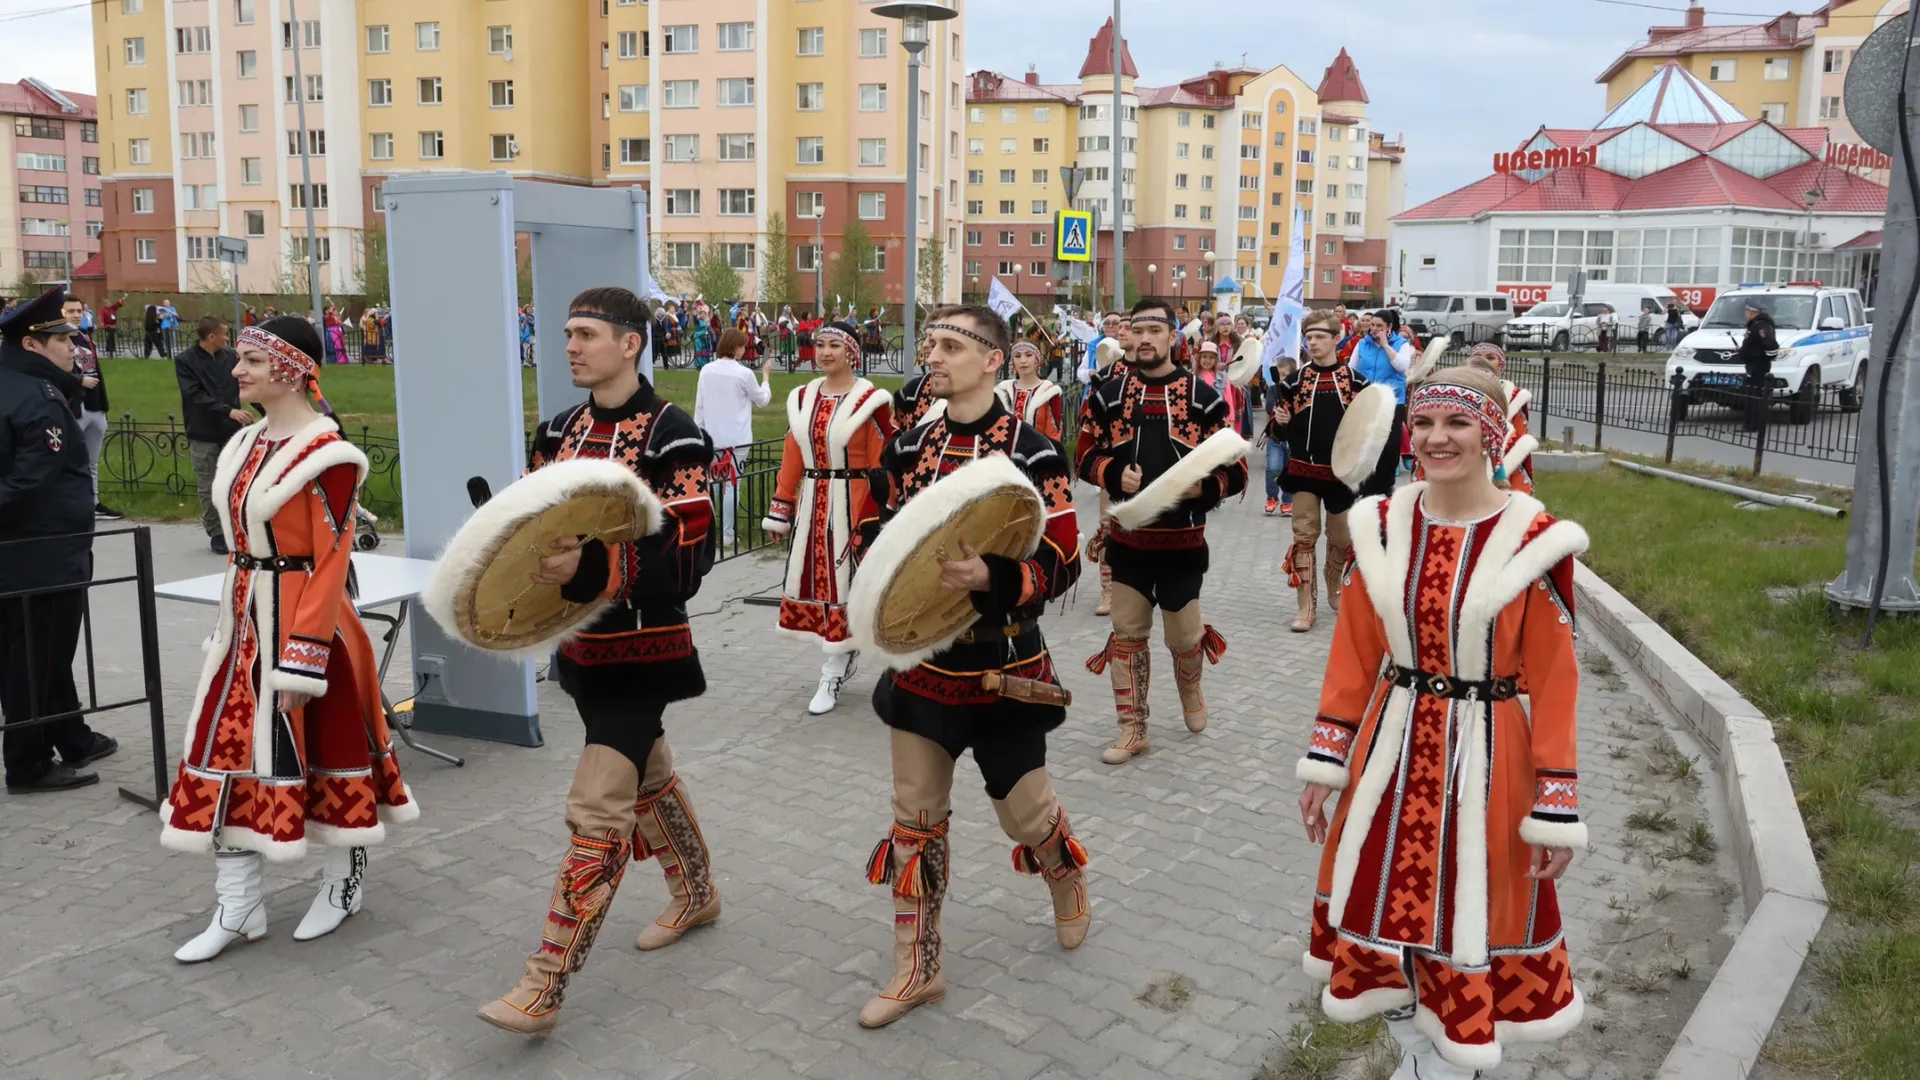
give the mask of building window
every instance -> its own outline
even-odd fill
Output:
[[[1032,200],[1030,207],[1030,214],[1038,216],[1045,215],[1049,212],[1049,204],[1048,200],[1042,199]]]
[[[314,156],[325,156],[326,150],[325,129],[308,129],[307,150]],[[301,152],[301,144],[300,133],[297,129],[287,132],[288,156],[298,156]]]
[[[289,206],[295,209],[307,209],[309,204],[308,195],[311,190],[312,200],[311,209],[326,209],[329,205],[329,186],[323,182],[310,185],[295,183],[289,187]]]
[[[1003,216],[1010,216],[1016,213],[1016,201],[1011,199],[999,200],[997,206],[997,213]]]
[[[859,31],[858,55],[863,58],[880,58],[886,56],[887,46],[886,30],[878,28],[866,28]]]
[[[700,246],[698,242],[673,242],[665,245],[664,256],[667,267],[671,269],[691,269],[697,265],[700,257]]]
[[[1014,246],[1016,242],[1014,230],[1008,229],[999,231],[998,236],[998,246],[1005,247],[1010,247]]]
[[[384,54],[389,52],[391,39],[390,28],[386,25],[368,25],[366,29],[366,51],[370,54]]]
[[[1187,204],[1175,204],[1173,207],[1173,218],[1177,220],[1184,220],[1188,218],[1188,210],[1189,208]]]
[[[129,160],[132,165],[144,165],[151,164],[151,145],[149,140],[144,138],[129,139]]]
[[[243,232],[246,237],[253,238],[265,237],[265,211],[257,210],[248,210],[243,213]]]
[[[489,83],[490,99],[490,106],[494,108],[506,108],[513,107],[515,103],[515,89],[513,80],[496,80]]]
[[[717,30],[717,47],[719,51],[751,51],[755,45],[755,24],[751,22],[718,23]]]
[[[886,140],[882,138],[863,138],[858,140],[859,166],[884,166],[886,162]]]
[[[638,32],[632,31],[619,31],[616,36],[618,56],[622,60],[639,58]]]
[[[391,79],[371,79],[368,83],[369,93],[368,102],[370,107],[390,106],[392,102]]]
[[[752,107],[755,103],[755,79],[748,78],[726,78],[718,80],[717,91],[718,105],[724,107]]]
[[[797,271],[810,273],[818,271],[820,267],[819,256],[819,248],[814,245],[807,244],[796,247],[795,254],[795,267]]]
[[[188,54],[209,52],[211,46],[209,25],[196,27],[176,27],[176,52],[180,54]]]
[[[797,56],[820,56],[824,54],[824,27],[807,27],[797,29]]]
[[[859,111],[877,112],[886,110],[886,84],[882,83],[859,84],[858,91]]]
[[[243,50],[236,53],[236,75],[240,78],[252,78],[257,77],[257,52],[253,50]]]
[[[505,161],[510,160],[517,156],[518,148],[517,140],[510,134],[491,134],[490,139],[491,161]]]
[[[135,259],[137,263],[157,263],[157,241],[152,238],[135,238],[134,244]]]
[[[1845,71],[1850,57],[1850,50],[1842,49],[1828,49],[1823,51],[1823,72],[1828,73],[1841,73]]]
[[[321,263],[330,262],[330,237],[315,237],[313,251],[314,260]],[[306,236],[295,235],[290,237],[293,257],[304,262],[308,257],[308,245]]]
[[[134,88],[126,90],[126,113],[131,116],[142,116],[148,113],[148,101],[146,88]]]
[[[698,80],[668,80],[663,85],[663,108],[694,108],[698,106]]]
[[[1763,81],[1785,81],[1791,78],[1791,58],[1780,57],[1766,58],[1763,62]]]
[[[968,153],[972,155],[984,154],[984,139],[968,139]]]
[[[513,46],[513,35],[511,26],[497,25],[487,27],[488,43],[488,54],[493,55],[502,55],[510,59]]]
[[[663,51],[667,54],[691,54],[698,52],[698,27],[694,25],[674,25],[663,28]]]
[[[393,160],[394,140],[392,133],[377,132],[370,135],[370,158],[374,160]]]
[[[1259,144],[1242,144],[1239,149],[1239,155],[1242,160],[1259,160],[1261,153],[1261,148]]]
[[[146,61],[146,49],[143,37],[131,37],[124,39],[124,63],[130,66],[144,65]]]
[[[755,245],[751,243],[730,242],[722,244],[723,252],[728,266],[735,270],[754,270],[756,265],[756,252]]]
[[[1730,82],[1736,80],[1737,63],[1734,59],[1710,60],[1709,67],[1709,81],[1716,82]]]
[[[818,191],[801,191],[796,193],[796,217],[809,219],[824,217],[824,192]]]
[[[243,185],[256,186],[263,182],[262,159],[257,157],[247,157],[241,159]],[[390,136],[388,158],[391,158]]]
[[[664,161],[668,163],[682,163],[697,162],[699,158],[699,134],[671,134],[664,137]]]
[[[817,137],[797,137],[797,164],[824,164],[824,138]]]
[[[728,162],[749,162],[755,160],[755,137],[751,132],[741,134],[724,134],[717,136],[718,160]]]
[[[755,188],[723,188],[718,190],[718,214],[725,216],[752,216],[755,212]]]
[[[132,212],[136,214],[153,214],[154,189],[149,187],[133,188],[132,195]]]
[[[997,263],[996,272],[1001,275],[1006,275],[1010,276],[1014,274],[1018,265],[1017,261],[1009,260],[1002,260]]]
[[[416,49],[422,51],[434,51],[439,49],[441,37],[439,22],[422,22],[416,24]]]
[[[1303,117],[1296,122],[1296,134],[1304,136],[1317,135],[1318,125],[1317,118]]]
[[[1843,100],[1841,96],[1822,96],[1819,115],[1822,120],[1838,120],[1844,117]]]
[[[620,150],[620,163],[624,165],[643,164],[650,162],[650,138],[623,138],[619,140]]]
[[[857,200],[858,217],[864,220],[880,220],[885,218],[886,195],[882,192],[859,192]]]
[[[1210,191],[1214,189],[1214,176],[1210,174],[1201,174],[1200,189],[1204,191]]]
[[[979,230],[974,230],[970,229],[965,232],[965,243],[969,246],[980,246],[983,242],[983,233]]]
[[[1363,213],[1355,211],[1346,211],[1344,217],[1344,222],[1347,227],[1358,227],[1363,225],[1364,221]]]
[[[1050,152],[1050,139],[1046,138],[1036,138],[1032,140],[1032,152],[1038,154],[1044,154]]]
[[[1258,219],[1259,207],[1256,205],[1237,207],[1238,219],[1244,221],[1255,221]]]
[[[424,160],[438,160],[444,157],[444,135],[443,131],[420,131],[418,138],[418,156]]]
[[[1187,111],[1178,111],[1176,114],[1176,125],[1180,127],[1189,127],[1191,123],[1191,113]]]
[[[138,14],[142,12],[143,8],[143,0],[121,0],[122,14]]]
[[[634,112],[647,111],[649,107],[649,84],[633,84],[618,87],[620,112]]]
[[[797,107],[799,111],[818,111],[823,108],[824,92],[824,83],[802,83],[797,85]]]
[[[1048,233],[1044,230],[1031,230],[1029,236],[1029,242],[1031,246],[1039,247],[1044,246],[1048,243]]]
[[[886,268],[886,253],[884,248],[876,245],[866,251],[859,269],[864,272],[883,272]]]
[[[665,214],[673,216],[694,216],[699,214],[700,190],[689,188],[667,189],[665,193]]]
[[[1777,125],[1785,125],[1787,116],[1788,103],[1780,102],[1763,103],[1761,110],[1761,119]]]
[[[418,103],[424,105],[438,105],[443,103],[443,86],[441,77],[422,77],[417,80]]]
[[[1590,280],[1635,283],[1666,283],[1669,257],[1674,258],[1675,284],[1718,280],[1720,228],[1703,229],[1605,230],[1502,229],[1497,235],[1497,268],[1501,281],[1547,283],[1565,280],[1575,269],[1585,269]],[[1695,266],[1710,267],[1708,278],[1694,279]],[[1693,250],[1697,239],[1704,246],[1700,252]]]
[[[1038,106],[1033,109],[1032,118],[1037,123],[1045,123],[1050,122],[1050,107],[1044,106]]]

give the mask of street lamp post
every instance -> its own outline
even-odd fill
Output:
[[[880,17],[902,20],[901,43],[907,54],[908,89],[907,98],[906,160],[905,253],[903,321],[904,348],[913,349],[916,342],[917,291],[919,271],[919,251],[917,238],[919,155],[919,78],[921,55],[928,45],[928,23],[954,19],[958,12],[944,4],[908,1],[882,4],[872,10]]]
[[[980,290],[980,278],[976,275],[969,279],[972,287],[971,292],[974,300],[977,302]]]
[[[1202,254],[1204,264],[1202,269],[1203,277],[1203,295],[1200,299],[1200,303],[1203,309],[1212,299],[1211,288],[1214,272],[1215,251],[1205,250]]]
[[[1150,263],[1148,267],[1149,275],[1149,295],[1157,295],[1156,279],[1157,269],[1157,264]]]
[[[816,285],[816,301],[814,311],[816,316],[822,316],[824,312],[824,269],[825,255],[823,238],[824,192],[814,204],[815,237],[814,254]]]
[[[1806,228],[1804,233],[1806,253],[1806,273],[1802,276],[1802,280],[1814,280],[1814,256],[1812,236],[1812,229],[1814,208],[1824,196],[1823,190],[1814,186],[1803,193],[1803,201],[1806,207]]]

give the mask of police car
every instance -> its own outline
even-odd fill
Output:
[[[1774,400],[1789,403],[1791,423],[1808,424],[1828,393],[1836,396],[1844,412],[1859,412],[1864,398],[1870,331],[1865,308],[1856,290],[1826,286],[1816,281],[1797,281],[1782,285],[1744,284],[1719,294],[1699,328],[1684,338],[1669,359],[1668,376],[1681,375],[1685,381],[1678,405],[1682,417],[1692,405],[1712,403],[1740,409],[1746,374],[1736,355],[1745,336],[1745,307],[1752,306],[1772,315],[1779,347],[1771,366]]]

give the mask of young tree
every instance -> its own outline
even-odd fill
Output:
[[[829,292],[839,297],[842,306],[850,304],[854,312],[863,313],[869,307],[877,307],[883,300],[883,271],[880,267],[883,249],[873,241],[862,223],[856,219],[848,222],[842,234],[841,253],[832,271]],[[828,298],[830,308],[833,297]]]
[[[716,242],[710,234],[701,249],[701,254],[691,274],[691,281],[695,294],[704,298],[711,305],[718,306],[741,297],[742,285],[740,276],[728,263],[723,245]]]
[[[764,307],[777,311],[778,305],[792,302],[798,276],[783,214],[776,212],[769,215],[760,260],[760,283],[759,298]]]
[[[374,305],[387,305],[390,301],[390,266],[388,255],[387,239],[383,225],[377,222],[370,225],[362,232],[360,240],[361,249],[360,274],[361,289],[368,303]]]
[[[922,249],[918,274],[919,297],[924,306],[929,308],[945,303],[945,261],[944,246],[937,236],[928,240]]]

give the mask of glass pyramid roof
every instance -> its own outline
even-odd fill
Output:
[[[1636,123],[1673,124],[1723,124],[1740,122],[1747,119],[1738,109],[1678,63],[1668,62],[1657,69],[1649,79],[1624,99],[1597,124],[1598,128],[1626,127]]]

